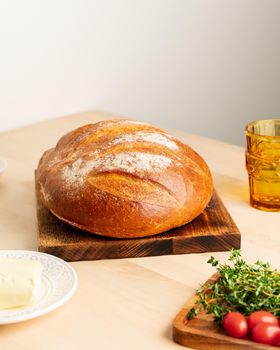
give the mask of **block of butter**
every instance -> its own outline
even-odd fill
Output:
[[[0,309],[5,309],[23,306],[29,303],[38,290],[40,286],[42,271],[42,266],[40,262],[35,260],[27,259],[5,258],[0,258]]]

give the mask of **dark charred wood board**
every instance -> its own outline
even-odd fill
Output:
[[[91,260],[123,258],[196,253],[220,251],[226,251],[232,248],[240,248],[240,233],[216,192],[204,212],[193,221],[185,225],[157,235],[142,238],[124,239],[111,238],[88,233],[75,228],[63,222],[56,217],[37,200],[38,236],[38,251],[48,253],[57,256],[67,261]]]
[[[228,336],[220,325],[215,323],[212,316],[203,312],[199,313],[196,317],[189,321],[186,317],[189,311],[195,304],[197,297],[195,294],[184,306],[177,315],[173,323],[173,338],[176,343],[193,349],[204,350],[243,350],[247,349],[258,350],[269,350],[275,349],[275,347],[267,345],[256,343],[248,339],[239,339]],[[210,283],[215,283],[219,275],[216,273],[204,284],[207,285]]]

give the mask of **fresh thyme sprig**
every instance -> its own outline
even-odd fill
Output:
[[[213,314],[214,320],[220,323],[226,314],[231,311],[236,311],[241,312],[244,316],[248,316],[253,312],[259,310],[269,311],[279,318],[280,314],[280,274],[277,270],[271,269],[269,263],[264,263],[258,260],[253,264],[248,264],[241,258],[241,254],[239,250],[232,250],[229,258],[230,264],[222,264],[212,256],[207,262],[217,269],[219,277],[216,282],[201,286],[197,292],[197,299],[195,303],[195,307],[191,308],[187,315],[187,319],[192,319],[201,311],[205,310],[207,314]]]

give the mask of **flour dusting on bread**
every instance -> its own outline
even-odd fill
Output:
[[[71,184],[75,183],[77,184],[81,184],[83,183],[84,177],[87,171],[86,167],[81,167],[83,160],[80,158],[78,159],[70,165],[64,165],[62,168],[62,175],[66,182],[66,183]]]
[[[70,165],[65,165],[62,170],[62,174],[65,180],[70,184],[82,184],[87,176],[90,172],[99,173],[109,171],[120,171],[137,175],[142,175],[146,173],[160,173],[172,164],[172,160],[168,157],[161,155],[138,152],[129,152],[127,153],[117,153],[108,155],[92,160],[86,160],[78,159]]]
[[[116,119],[114,120],[102,121],[98,123],[96,123],[96,131],[98,130],[102,130],[113,127],[127,125],[138,125],[149,126],[149,124],[142,122],[130,120],[122,119]]]
[[[52,198],[50,194],[48,193],[50,192],[46,192],[46,191],[42,185],[42,184],[39,183],[40,187],[40,191],[43,197],[46,202],[50,201]]]
[[[178,148],[177,144],[164,135],[159,133],[153,132],[143,132],[139,131],[141,132],[136,132],[132,134],[126,134],[122,135],[119,137],[117,137],[110,142],[109,145],[115,145],[127,142],[142,142],[153,143],[161,145],[166,147],[172,150],[177,150]]]
[[[116,153],[99,158],[93,161],[93,167],[100,172],[116,170],[132,173],[159,172],[167,168],[173,161],[168,157],[161,155],[139,152],[129,152],[127,153]]]

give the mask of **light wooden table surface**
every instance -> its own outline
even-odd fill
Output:
[[[172,341],[171,325],[174,317],[186,301],[194,293],[196,288],[212,274],[213,269],[205,263],[211,254],[192,254],[186,255],[152,257],[129,259],[76,262],[71,264],[77,272],[79,280],[77,292],[65,305],[53,312],[33,320],[11,325],[0,326],[0,345],[2,349],[12,350],[23,349],[57,349],[61,350],[108,349],[159,349],[184,349]],[[6,172],[0,176],[0,249],[18,249],[37,250],[35,199],[34,194],[34,170],[43,151],[53,146],[62,135],[78,126],[112,117],[104,113],[84,113],[32,125],[28,127],[0,134],[0,156],[5,157],[9,164]],[[280,213],[272,213],[259,211],[250,207],[248,203],[248,189],[243,148],[179,131],[170,131],[176,136],[190,145],[205,158],[212,172],[216,188],[241,232],[243,256],[250,261],[261,259],[270,261],[274,267],[279,267],[280,237]],[[225,260],[229,253],[211,253],[216,257]]]

